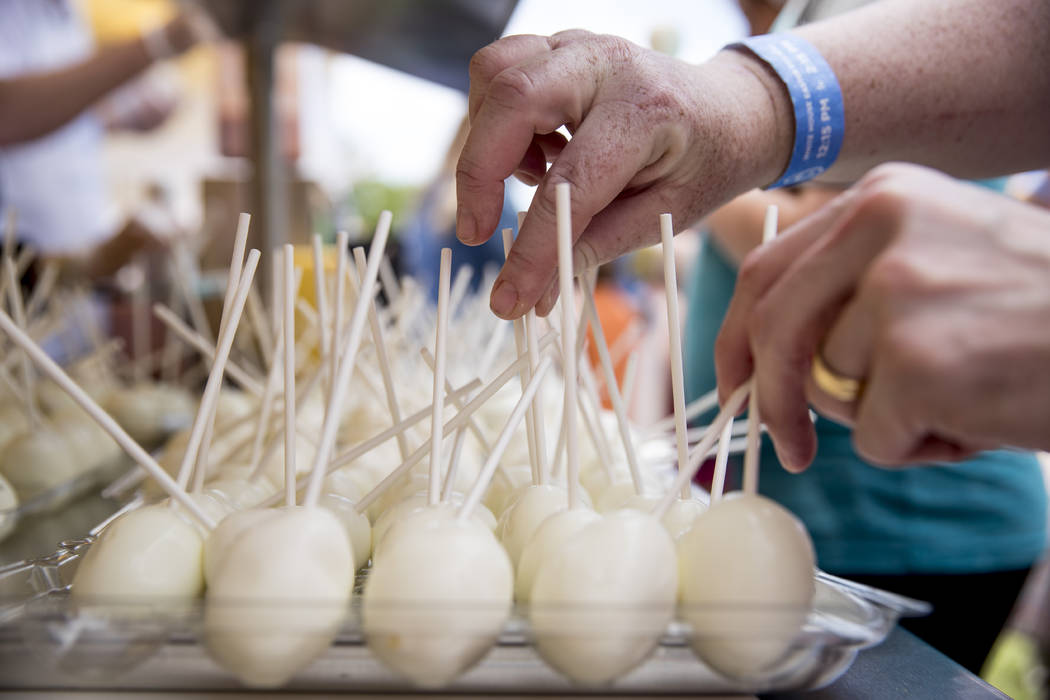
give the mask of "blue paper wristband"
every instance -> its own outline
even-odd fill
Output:
[[[791,186],[817,177],[829,168],[837,158],[843,140],[845,125],[842,93],[836,77],[826,61],[812,44],[799,36],[787,33],[753,37],[732,45],[728,48],[746,49],[773,68],[787,88],[793,105],[795,118],[795,141],[790,161],[784,173],[769,188]]]

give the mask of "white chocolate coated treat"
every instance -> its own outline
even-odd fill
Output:
[[[673,617],[678,580],[674,544],[660,523],[652,516],[634,511],[616,511],[588,525],[567,541],[540,565],[531,592],[530,619],[535,634],[537,650],[546,662],[576,682],[589,685],[608,684],[644,661],[653,650]]]
[[[778,503],[757,495],[731,494],[711,507],[678,542],[681,581],[680,596],[682,618],[693,626],[692,646],[699,657],[712,668],[728,676],[738,678],[757,677],[770,669],[788,650],[810,610],[815,590],[813,545],[802,523]]]
[[[696,498],[688,499],[675,499],[662,518],[661,522],[670,535],[676,542],[687,532],[691,529],[697,518],[707,511],[708,505]]]
[[[632,481],[620,481],[611,484],[601,491],[595,502],[595,507],[598,512],[603,513],[614,511],[621,508],[630,497],[637,495]]]
[[[520,495],[519,489],[531,484],[531,467],[527,464],[515,464],[504,468],[504,473],[509,479],[497,477],[493,478],[482,500],[485,506],[497,517],[501,516],[512,501]]]
[[[434,507],[428,506],[428,494],[424,492],[419,492],[389,509],[378,518],[373,529],[373,539],[377,550],[384,544],[387,538],[397,526],[410,518],[416,520],[419,512],[430,513],[436,513],[438,508],[457,510],[463,499],[463,495],[456,493],[452,494],[450,503],[439,504]],[[473,510],[471,520],[485,527],[491,532],[496,528],[496,519],[483,505],[479,504]]]
[[[353,555],[342,524],[325,508],[294,507],[262,511],[263,518],[250,511],[232,514],[216,530],[217,534],[228,523],[239,532],[225,547],[225,556],[211,573],[205,601],[204,636],[206,647],[218,663],[249,686],[272,687],[280,686],[327,649],[344,621],[353,586]],[[240,527],[241,517],[251,520],[249,527]]]
[[[70,413],[56,419],[56,429],[64,435],[70,444],[74,455],[79,462],[82,471],[91,471],[101,467],[118,465],[123,454],[122,450],[113,438],[95,421],[86,415]]]
[[[361,568],[367,564],[372,555],[372,527],[366,515],[357,512],[353,501],[343,496],[331,492],[320,496],[319,505],[333,513],[343,526],[349,539],[354,557],[354,564],[355,570]]]
[[[453,517],[458,512],[462,496],[453,502],[440,503],[434,506],[427,506],[425,496],[412,507],[405,509],[396,519],[384,524],[383,533],[379,536],[379,521],[373,532],[374,547],[373,558],[378,560],[386,549],[394,544],[402,536],[410,536],[413,529],[424,527],[429,520],[445,520]],[[495,526],[495,518],[480,504],[475,508],[466,524],[480,528],[492,533]]]
[[[552,485],[530,485],[523,490],[521,494],[501,515],[496,533],[515,566],[526,544],[543,521],[552,514],[568,509],[568,497],[566,489]]]
[[[560,547],[574,535],[590,524],[603,517],[589,508],[574,508],[554,513],[542,522],[524,548],[516,568],[515,583],[515,597],[518,602],[524,603],[530,601],[532,586],[538,569],[546,558],[555,554]]]
[[[0,540],[2,540],[13,531],[17,523],[17,515],[15,512],[18,506],[18,500],[16,492],[9,482],[0,474]]]
[[[106,399],[105,408],[138,443],[154,444],[169,434],[188,426],[192,421],[197,408],[194,399],[183,389],[163,384],[141,383],[131,387],[114,390]]]
[[[205,539],[203,545],[203,572],[206,582],[210,584],[223,563],[228,557],[231,546],[240,539],[245,532],[272,518],[270,509],[253,508],[237,512],[234,517],[227,517],[220,521],[217,526]]]
[[[25,433],[29,428],[29,423],[22,410],[14,406],[8,405],[0,406],[0,449],[2,449],[12,440],[20,435]]]
[[[79,475],[82,471],[68,441],[60,432],[46,427],[22,434],[9,442],[0,454],[0,472],[12,485],[23,503],[71,481]]]
[[[181,513],[165,504],[156,504],[130,511],[110,523],[90,547],[79,564],[73,578],[71,592],[73,601],[81,608],[99,607],[124,615],[153,615],[176,609],[198,597],[203,590],[202,552],[203,544],[201,534]]]
[[[370,649],[383,663],[424,687],[439,687],[447,684],[482,658],[494,644],[508,617],[512,602],[513,576],[511,563],[490,531],[470,523],[460,523],[449,510],[447,517],[429,518],[395,539],[377,560],[367,581],[363,597],[362,618],[365,635]]]

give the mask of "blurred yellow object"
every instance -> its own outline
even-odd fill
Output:
[[[302,279],[298,296],[308,303],[316,311],[317,307],[316,284],[316,279],[312,245],[301,244],[295,246],[294,255],[294,263],[296,268],[302,271]],[[334,284],[337,262],[337,253],[335,245],[324,245],[322,256],[322,262],[326,284],[328,291],[326,299],[328,306],[328,313],[331,314],[334,302]],[[301,313],[297,312],[296,323],[297,337],[301,336],[304,330],[309,324],[307,320]],[[319,357],[319,346],[315,345],[312,351],[315,357]]]
[[[1007,629],[1001,634],[983,667],[981,676],[986,681],[1015,700],[1046,700],[1047,696],[1045,689],[1047,669],[1042,664],[1035,641],[1020,631]]]
[[[89,22],[96,37],[99,42],[116,41],[132,38],[141,34],[144,29],[152,28],[168,21],[175,16],[176,8],[170,0],[78,0],[79,7]]]

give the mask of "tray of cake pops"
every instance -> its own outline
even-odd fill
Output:
[[[624,410],[634,390],[630,378],[618,379],[587,275],[575,280],[565,263],[558,310],[545,320],[531,313],[512,325],[486,312],[491,274],[469,293],[469,267],[452,279],[449,251],[442,252],[436,308],[412,278],[398,278],[382,255],[391,219],[384,215],[367,253],[337,238],[331,269],[317,236],[310,266],[290,246],[276,252],[272,309],[245,314],[261,252],[244,253],[245,219],[240,223],[217,337],[193,339],[210,367],[190,422],[150,452],[2,311],[0,330],[129,456],[135,466],[121,489],[136,489],[124,507],[81,539],[63,542],[52,555],[0,569],[0,674],[9,686],[132,689],[223,689],[241,687],[371,692],[445,689],[452,692],[721,692],[816,688],[842,675],[859,651],[883,640],[901,616],[925,613],[924,604],[833,577],[816,570],[812,543],[801,521],[754,489],[759,420],[733,421],[747,397],[747,384],[732,394],[710,424],[686,429],[687,420],[718,404],[711,396],[685,405],[679,373],[672,371],[675,415],[643,429]],[[729,454],[745,452],[744,490],[724,493]],[[232,350],[239,328],[267,350],[256,363]],[[710,494],[692,483],[706,461],[715,463]],[[594,342],[600,362],[587,362],[586,342]],[[674,289],[673,262],[666,263],[667,289]],[[672,365],[681,360],[672,327]]]

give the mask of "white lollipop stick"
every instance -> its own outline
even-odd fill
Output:
[[[479,376],[484,379],[494,363],[499,352],[502,348],[508,329],[512,325],[504,321],[500,320],[496,325],[488,341],[479,366]]]
[[[403,422],[375,435],[368,439],[356,445],[333,458],[326,469],[326,475],[351,464],[356,460],[384,443],[400,432],[408,430],[430,415],[431,407],[429,405],[408,417]],[[453,399],[469,394],[480,386],[480,381],[475,379],[453,392],[446,395],[446,403],[451,403]],[[283,494],[278,494],[260,503],[259,507],[270,507],[280,502]],[[297,480],[297,492],[303,491],[308,485],[309,477],[302,477]]]
[[[236,287],[239,282],[242,272],[251,216],[242,212],[239,216],[235,236],[230,268],[228,276],[220,322],[220,333],[223,325],[228,322],[229,306],[232,301]]]
[[[268,368],[273,362],[273,345],[276,340],[270,327],[258,289],[253,287],[249,293],[247,305],[248,319],[253,331],[264,365]]]
[[[536,400],[531,402],[528,415],[532,420],[539,475],[539,483],[544,484],[548,483],[550,479],[550,466],[547,453],[545,427],[541,412],[542,402],[542,385],[537,387]],[[530,374],[535,373],[539,364],[538,333],[538,320],[534,309],[530,309],[525,316],[525,333],[529,359]]]
[[[615,376],[614,368],[609,354],[608,347],[594,301],[593,293],[588,286],[584,284],[584,296],[587,313],[590,315],[591,323],[609,398],[616,418],[622,443],[635,489],[638,494],[643,494],[643,483],[629,424],[626,416],[626,412]]]
[[[476,410],[487,401],[504,385],[519,372],[521,368],[529,359],[525,355],[519,357],[513,362],[498,376],[487,385],[460,410],[457,415],[445,424],[444,431],[448,432],[456,429],[463,425]],[[430,442],[425,442],[402,464],[385,477],[372,491],[367,494],[356,504],[355,508],[358,512],[362,513],[390,487],[406,474],[430,452]]]
[[[582,502],[580,493],[576,411],[577,395],[576,319],[572,248],[571,193],[569,183],[559,183],[556,187],[556,214],[559,292],[562,309],[562,354],[564,389],[562,418],[566,449],[568,504],[570,509],[579,508]]]
[[[547,357],[540,362],[521,397],[512,411],[493,448],[481,469],[475,482],[460,508],[458,515],[459,522],[466,522],[487,488],[508,445],[512,436],[535,398],[536,392],[552,363],[551,358]]]
[[[169,308],[157,302],[153,307],[154,315],[175,335],[199,352],[210,361],[214,362],[215,356],[215,348],[206,338],[188,326]],[[264,394],[264,387],[242,367],[231,359],[227,364],[226,371],[234,382],[246,391],[256,396]]]
[[[456,461],[457,449],[462,443],[461,437],[469,430],[476,440],[483,451],[487,453],[492,449],[490,442],[474,416],[469,416],[465,424],[458,430],[449,469],[446,474],[442,491],[441,500],[446,502],[451,495],[458,465]],[[429,369],[433,372],[435,365],[433,355],[426,347],[420,349],[420,355]],[[458,410],[462,410],[471,397],[461,396],[450,401]],[[452,391],[452,386],[446,377],[445,385],[447,393]],[[502,469],[498,472],[506,479]],[[474,380],[480,385],[480,377]],[[551,341],[552,336],[548,336],[546,340]]]
[[[531,411],[526,417],[526,433],[530,466],[533,484],[540,484],[543,477],[541,472],[536,440],[535,425]],[[524,317],[513,320],[516,353],[520,356],[527,352],[526,334]],[[503,228],[502,233],[505,259],[509,256],[513,243],[513,233],[511,228]],[[520,377],[520,383],[523,391],[530,379],[530,366],[525,366],[522,371]]]
[[[386,291],[388,303],[391,307],[395,306],[399,303],[401,295],[401,288],[397,276],[389,259],[385,257],[380,264],[379,276],[383,287]]]
[[[347,273],[348,255],[347,251],[349,238],[347,231],[338,231],[336,244],[337,252],[335,297],[332,323],[333,327],[330,339],[331,347],[329,348],[330,378],[334,379],[338,366],[341,349],[338,345],[341,332],[345,322],[345,304]]]
[[[688,403],[685,408],[685,415],[687,422],[708,411],[718,407],[718,389],[714,389]],[[647,435],[654,435],[667,432],[674,429],[676,417],[672,414],[650,425],[647,429]]]
[[[396,424],[401,422],[402,418],[383,330],[378,314],[374,300],[368,306],[369,323],[380,371],[388,409],[391,415],[392,423]],[[359,277],[363,277],[366,271],[367,263],[364,252],[361,248],[355,248],[354,253]],[[400,432],[396,440],[402,461],[409,455],[409,449],[405,432]]]
[[[21,289],[15,267],[14,262],[11,257],[4,257],[4,270],[7,283],[7,293],[11,308],[19,328],[23,329],[27,328],[27,322]],[[27,412],[31,423],[35,428],[41,424],[41,418],[36,398],[35,377],[31,364],[29,355],[24,353],[22,357],[22,372]]]
[[[209,343],[214,343],[214,338],[203,303],[197,291],[200,278],[200,272],[192,255],[181,240],[177,240],[173,243],[170,273],[186,306],[191,323],[194,329],[207,339]]]
[[[284,360],[284,422],[285,506],[295,506],[296,460],[296,452],[295,359],[296,355],[295,342],[295,301],[296,293],[293,287],[294,268],[294,247],[286,243],[284,251],[283,298],[283,319],[282,328]],[[321,275],[319,250],[320,236],[315,236],[314,248],[315,276]],[[323,293],[323,285],[317,289],[319,304]]]
[[[44,264],[39,280],[35,285],[29,299],[26,304],[26,314],[27,318],[33,318],[53,290],[57,281],[60,270],[59,262],[53,259],[48,259]]]
[[[282,348],[283,342],[283,336],[278,333],[270,353],[272,360],[269,373],[259,405],[259,415],[254,434],[248,473],[250,481],[254,481],[260,469],[262,454],[263,444],[269,432],[270,418],[280,378],[278,372],[283,356]]]
[[[734,420],[731,415],[723,429],[719,441],[712,483],[711,501],[712,505],[722,499],[724,490],[728,460],[730,451]]]
[[[235,294],[228,323],[221,324],[219,343],[214,362],[208,377],[198,412],[193,424],[187,446],[178,474],[178,482],[180,489],[184,489],[189,480],[191,467],[195,464],[207,424],[217,402],[224,372],[240,318],[259,259],[259,251],[253,249],[250,253]]]
[[[449,318],[455,318],[457,314],[473,275],[473,269],[468,265],[461,265],[457,271],[452,283],[449,299]]]
[[[640,357],[639,351],[637,348],[629,354],[626,364],[623,385],[623,398],[625,406],[629,409],[633,404],[633,400],[637,387],[639,373],[638,368]]]
[[[321,438],[311,469],[311,476],[304,502],[305,506],[315,506],[321,494],[321,488],[326,471],[326,467],[332,452],[341,417],[343,405],[353,372],[365,322],[367,318],[367,308],[373,296],[379,265],[382,258],[390,229],[391,215],[389,211],[383,211],[380,216],[370,249],[367,271],[347,331],[345,339],[341,344],[345,357],[339,365],[331,397],[326,409]]]
[[[443,417],[447,348],[448,309],[449,302],[451,267],[451,249],[444,247],[441,251],[437,308],[437,316],[435,348],[435,365],[432,384],[431,443],[429,471],[428,505],[435,506],[440,501],[441,481],[441,448],[443,439],[442,424]]]
[[[712,422],[708,433],[694,449],[690,456],[686,469],[680,469],[672,487],[652,511],[653,516],[659,519],[663,517],[681,489],[683,485],[690,483],[715,442],[719,438],[725,423],[740,410],[754,382],[750,378],[732,393],[726,403]]]
[[[761,422],[758,401],[757,386],[750,393],[748,408],[748,421],[747,448],[744,455],[742,489],[746,493],[757,494],[758,486],[760,446],[761,442],[760,426]],[[767,243],[775,237],[777,232],[777,218],[778,210],[776,205],[770,205],[767,209],[764,221],[762,243]]]
[[[314,278],[316,307],[320,328],[321,343],[320,348],[321,364],[324,366],[331,351],[331,329],[328,308],[326,275],[324,265],[323,247],[320,234],[314,234],[312,240],[312,253],[314,269]]]
[[[678,290],[674,251],[672,218],[670,214],[666,213],[659,216],[660,223],[665,287],[666,307],[668,321],[673,402],[677,451],[679,469],[686,463],[688,458],[687,429],[685,414],[685,394],[682,343],[678,299]],[[691,497],[691,487],[687,484],[682,487],[681,498],[686,499]]]
[[[137,382],[145,381],[149,372],[147,359],[151,353],[150,322],[149,283],[147,278],[145,261],[141,258],[135,262],[142,273],[140,283],[131,291],[131,316],[132,354],[136,360],[132,363],[133,379]]]
[[[77,404],[111,436],[132,459],[149,474],[172,499],[184,507],[203,525],[210,530],[216,526],[214,522],[143,448],[79,386],[26,334],[21,330],[7,314],[0,310],[0,328],[26,353],[49,378],[70,395]]]

